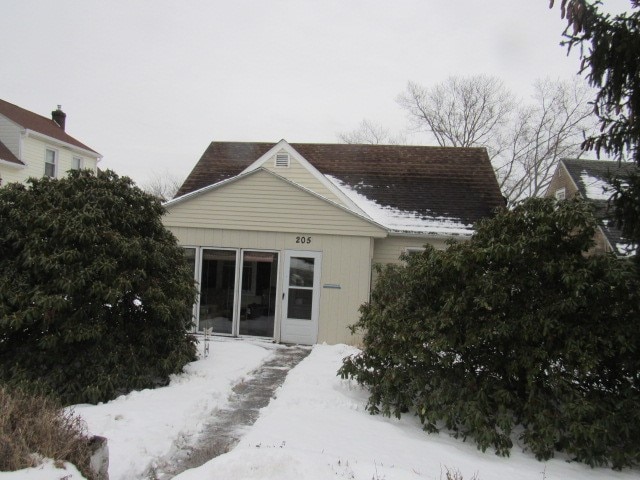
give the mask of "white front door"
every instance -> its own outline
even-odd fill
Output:
[[[284,268],[281,335],[281,342],[311,345],[317,343],[320,287],[321,259],[322,252],[296,251],[285,251],[284,256],[285,264]]]

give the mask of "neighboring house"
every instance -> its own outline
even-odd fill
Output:
[[[100,154],[64,132],[66,115],[60,108],[52,112],[52,118],[46,118],[0,99],[0,186],[13,182],[25,182],[28,178],[46,176],[56,178],[64,176],[67,171],[73,169],[86,169],[97,170],[97,163],[101,158]]]
[[[341,144],[289,144],[283,140],[277,143],[212,142],[172,201],[167,202],[164,222],[185,248],[201,293],[195,308],[196,330],[212,329],[215,334],[264,337],[287,343],[359,343],[347,328],[358,320],[358,308],[369,299],[374,263],[398,263],[401,253],[422,249],[426,243],[445,249],[447,239],[466,239],[472,234],[474,223],[505,204],[485,149]]]
[[[560,200],[578,195],[588,200],[594,205],[599,224],[595,237],[595,245],[592,252],[598,254],[612,252],[621,257],[635,254],[635,247],[622,237],[621,232],[609,215],[609,200],[613,192],[609,179],[611,175],[623,179],[636,169],[636,164],[612,161],[571,159],[561,159],[547,190],[546,197],[554,197]]]

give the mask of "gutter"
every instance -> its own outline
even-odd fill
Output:
[[[470,238],[476,231],[471,230],[467,233],[451,233],[435,231],[431,232],[404,232],[389,230],[389,236],[399,237],[420,238],[440,237],[442,238],[451,239]]]

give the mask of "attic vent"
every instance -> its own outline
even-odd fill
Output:
[[[289,167],[290,159],[289,154],[287,153],[278,153],[276,156],[275,163],[275,167],[282,168],[284,168]]]

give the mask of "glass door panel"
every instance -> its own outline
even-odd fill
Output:
[[[203,331],[207,328],[212,328],[213,333],[224,334],[233,334],[233,323],[235,295],[237,255],[236,251],[207,249],[202,249],[201,270],[200,303],[198,331]]]
[[[196,275],[196,249],[192,247],[185,247],[183,250],[185,258],[186,263],[190,271],[195,283]],[[197,298],[196,302],[193,306],[192,323],[193,323],[192,328],[196,329],[196,325],[195,318],[196,314]]]
[[[314,280],[314,269],[315,259],[303,257],[291,257],[289,265],[288,306],[288,318],[303,320],[312,320],[312,307]]]
[[[322,253],[318,252],[285,251],[285,272],[283,290],[283,311],[281,335],[281,340],[288,343],[313,344],[317,341],[317,337],[319,310],[319,300],[320,272]]]
[[[239,335],[274,337],[274,321],[276,297],[278,253],[268,252],[243,251],[242,266],[241,296],[239,330]]]

